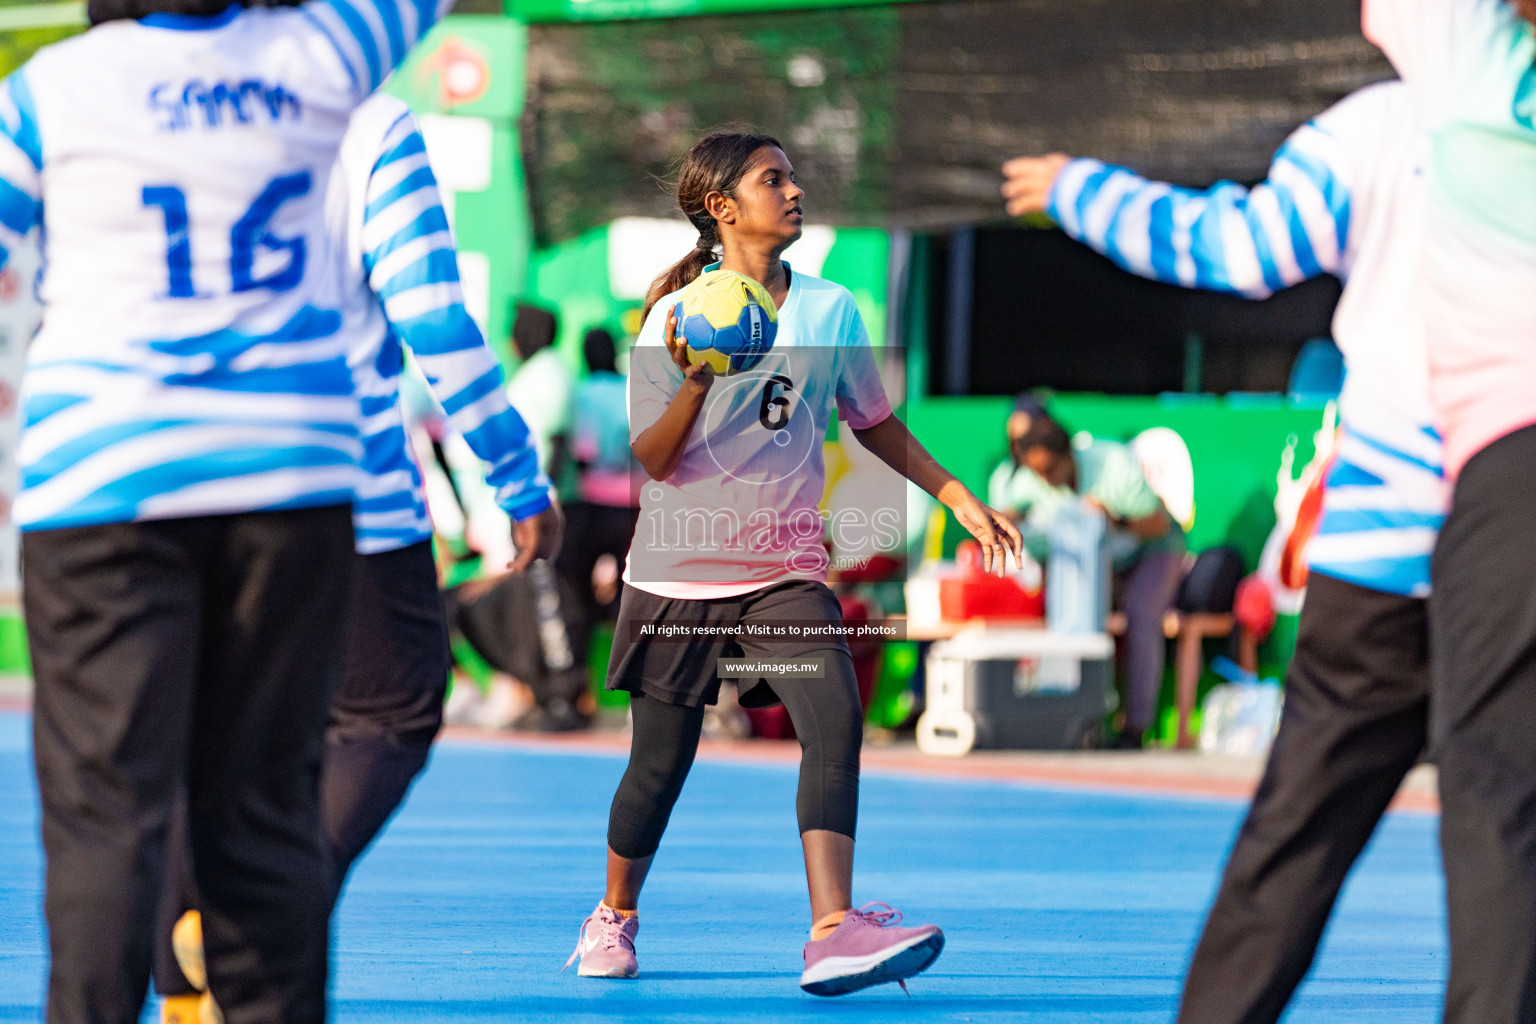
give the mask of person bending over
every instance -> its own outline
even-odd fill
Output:
[[[1049,556],[1048,530],[1059,507],[1080,495],[1104,513],[1110,522],[1110,553],[1115,604],[1126,616],[1126,712],[1116,746],[1139,749],[1154,715],[1167,649],[1163,621],[1172,606],[1182,574],[1184,536],[1146,480],[1135,454],[1123,443],[1090,439],[1076,446],[1066,432],[1039,404],[1028,406],[1024,396],[1009,419],[1011,428],[1023,417],[1022,432],[1011,443],[1012,456],[995,470],[989,484],[990,504],[1022,519],[1026,543],[1042,565]]]

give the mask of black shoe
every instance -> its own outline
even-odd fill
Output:
[[[590,720],[568,701],[556,698],[546,706],[534,706],[521,713],[511,724],[512,729],[518,731],[545,733],[569,732],[589,728]]]
[[[590,726],[590,719],[572,704],[563,700],[556,700],[547,708],[546,732],[564,732],[584,730]]]
[[[1124,728],[1116,737],[1111,745],[1111,749],[1120,750],[1139,750],[1144,749],[1144,731],[1140,729]]]

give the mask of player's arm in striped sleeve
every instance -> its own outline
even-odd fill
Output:
[[[18,247],[41,218],[40,179],[42,164],[41,144],[34,111],[22,69],[0,81],[0,268],[7,264],[11,252]]]
[[[551,507],[550,484],[539,465],[536,447],[523,419],[506,399],[502,369],[464,306],[452,234],[415,120],[406,113],[388,131],[369,179],[362,231],[365,269],[392,329],[410,350],[449,419],[488,467],[487,477],[499,505],[516,521],[535,515]]]
[[[1065,232],[1139,276],[1173,284],[1261,298],[1312,277],[1341,271],[1346,251],[1350,218],[1350,192],[1342,149],[1325,131],[1310,123],[1297,130],[1275,155],[1266,180],[1250,189],[1225,181],[1203,191],[1181,188],[1140,177],[1128,169],[1089,159],[1071,160],[1055,178],[1047,212]]]
[[[400,65],[411,50],[452,7],[455,0],[310,0],[301,7],[305,15],[334,45],[350,75],[358,103],[377,89],[392,70]]]

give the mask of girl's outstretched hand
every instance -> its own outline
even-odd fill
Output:
[[[704,362],[690,363],[686,343],[677,339],[678,323],[675,304],[667,313],[664,332],[664,341],[670,356],[674,362],[684,374],[686,383],[690,383],[702,391],[707,391],[715,378],[707,372]]]
[[[1023,567],[1023,544],[1021,534],[1009,517],[982,503],[968,490],[950,507],[958,522],[969,531],[981,545],[984,571],[1002,576],[1006,572],[1008,553],[1012,554],[1015,566],[1019,568]]]

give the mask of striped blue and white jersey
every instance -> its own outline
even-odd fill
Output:
[[[1176,188],[1094,160],[1074,160],[1058,175],[1048,212],[1066,232],[1137,275],[1185,287],[1218,290],[1256,299],[1322,273],[1335,275],[1346,285],[1333,320],[1333,335],[1345,358],[1346,378],[1339,405],[1342,435],[1326,485],[1322,518],[1307,551],[1314,571],[1384,592],[1421,597],[1429,592],[1430,556],[1449,501],[1440,437],[1430,418],[1424,328],[1414,285],[1421,246],[1424,193],[1421,169],[1427,144],[1412,95],[1404,84],[1392,81],[1360,89],[1296,131],[1277,152],[1266,180],[1251,189],[1225,182],[1203,191]]]
[[[165,15],[109,23],[42,50],[0,85],[0,261],[21,236],[42,225],[44,323],[28,354],[16,519],[23,530],[350,503],[359,472],[358,409],[344,354],[334,263],[325,227],[324,191],[351,114],[446,8],[450,0],[313,0],[298,7],[232,8],[212,19]]]
[[[431,537],[419,468],[411,455],[400,404],[401,377],[408,348],[450,421],[488,466],[487,479],[501,507],[516,521],[538,513],[551,506],[549,488],[526,424],[506,399],[502,369],[464,306],[452,233],[415,119],[404,102],[380,92],[354,112],[327,190],[327,215],[338,246],[344,290],[343,331],[348,340],[348,361],[361,405],[364,474],[353,511],[357,550],[364,554],[391,551]]]

